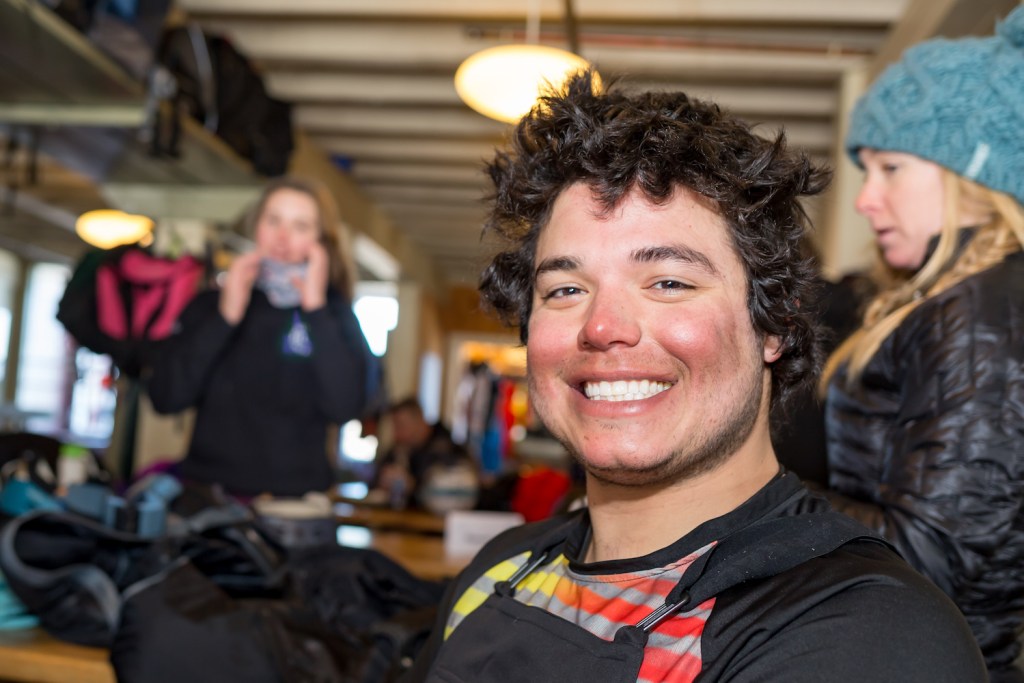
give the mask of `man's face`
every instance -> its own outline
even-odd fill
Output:
[[[537,246],[534,294],[527,346],[531,399],[538,415],[595,479],[634,486],[678,480],[711,469],[745,444],[757,420],[768,409],[767,363],[778,358],[776,338],[760,339],[754,331],[747,308],[747,285],[744,269],[732,245],[723,219],[693,192],[679,188],[669,202],[657,207],[635,190],[605,217],[585,183],[567,188],[555,202],[549,223],[542,229]]]
[[[425,443],[429,435],[430,427],[420,415],[413,410],[403,409],[393,412],[392,417],[393,441],[396,446],[415,448]]]

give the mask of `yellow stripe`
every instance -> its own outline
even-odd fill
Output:
[[[542,594],[550,598],[554,594],[555,588],[559,582],[564,577],[553,573],[553,570],[567,563],[567,559],[563,555],[559,555],[544,571],[536,571],[532,574],[521,584],[520,589],[525,591]]]
[[[463,618],[479,607],[486,599],[490,593],[477,589],[475,584],[467,589],[456,602],[453,608],[452,613]],[[492,567],[483,575],[495,583],[506,580],[511,577],[527,557],[527,553],[523,553],[518,556],[508,559]],[[445,629],[444,637],[446,640],[454,629],[450,626]]]

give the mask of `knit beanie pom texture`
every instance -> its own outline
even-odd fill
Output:
[[[996,29],[995,35],[983,38],[935,39],[910,47],[899,62],[889,66],[855,105],[845,146],[853,161],[859,165],[857,153],[861,147],[909,153],[936,163],[992,189],[1008,193],[1024,205],[1024,6],[1016,8]]]

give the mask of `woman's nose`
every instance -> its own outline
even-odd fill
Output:
[[[855,199],[854,206],[855,210],[862,215],[869,216],[877,210],[879,206],[879,191],[874,182],[870,178],[866,178],[862,186]]]
[[[287,229],[281,228],[276,231],[274,238],[274,242],[277,247],[281,249],[286,249],[290,246],[291,240],[290,232]]]
[[[637,344],[641,337],[641,327],[634,308],[621,296],[599,294],[592,300],[578,337],[580,347],[602,350],[610,348],[616,345],[632,346]]]

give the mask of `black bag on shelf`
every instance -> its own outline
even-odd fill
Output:
[[[159,120],[154,130],[154,151],[161,154],[176,155],[180,124],[176,117],[183,115],[191,116],[220,137],[241,156],[251,162],[258,173],[270,176],[281,175],[286,171],[289,157],[294,146],[290,105],[268,96],[262,79],[245,56],[225,37],[205,33],[194,23],[168,29],[163,35],[157,57],[158,64],[169,72],[176,86],[172,99],[172,121],[167,125]]]

